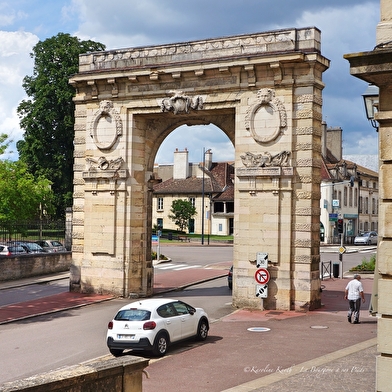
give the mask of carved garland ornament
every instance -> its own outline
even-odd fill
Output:
[[[113,108],[113,102],[108,100],[100,101],[100,107],[98,111],[94,114],[94,119],[91,125],[90,132],[90,136],[92,137],[95,144],[100,150],[107,150],[111,148],[116,142],[118,137],[122,135],[122,121],[120,117],[118,112]],[[102,126],[106,127],[100,135],[100,130],[99,123],[104,120],[108,122]],[[114,124],[112,123],[114,119]]]
[[[257,101],[248,108],[245,119],[245,126],[248,131],[250,131],[252,136],[257,143],[268,143],[276,139],[284,128],[287,126],[287,116],[285,108],[282,102],[277,98],[275,98],[275,90],[268,88],[262,88],[257,93]]]
[[[169,91],[174,94],[171,98],[163,98],[160,104],[162,112],[173,112],[174,114],[178,114],[183,113],[188,114],[192,108],[192,110],[198,110],[203,109],[203,98],[200,96],[195,97],[191,97],[184,95],[183,91]]]

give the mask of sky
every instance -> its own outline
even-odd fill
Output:
[[[23,138],[16,110],[20,102],[27,98],[22,85],[24,76],[32,76],[33,60],[30,55],[35,44],[60,33],[67,33],[83,40],[89,39],[105,44],[107,50],[164,44],[292,28],[316,27],[321,30],[321,54],[332,62],[330,67],[323,75],[323,119],[329,127],[341,127],[343,131],[343,155],[378,154],[378,136],[366,118],[362,96],[367,87],[366,83],[350,75],[349,62],[342,58],[344,54],[373,50],[376,43],[376,27],[380,19],[380,0],[299,0],[200,0],[196,1],[150,0],[58,0],[51,1],[33,0],[0,1],[0,133],[6,133],[13,142],[7,152],[0,158],[17,160],[16,141]],[[211,125],[177,129],[166,138],[158,152],[156,163],[172,163],[174,150],[188,148],[190,162],[202,161],[203,150],[212,149],[214,161],[225,161],[234,159],[234,147],[221,130]]]

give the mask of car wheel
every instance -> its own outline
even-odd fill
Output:
[[[197,340],[203,341],[207,338],[208,334],[209,326],[208,328],[208,323],[206,319],[201,319],[199,322],[197,333]]]
[[[167,334],[163,332],[160,332],[156,337],[154,342],[153,349],[153,354],[156,356],[162,357],[166,354],[169,342],[168,341]]]
[[[122,349],[109,349],[110,352],[113,356],[118,357],[122,355],[123,351]]]

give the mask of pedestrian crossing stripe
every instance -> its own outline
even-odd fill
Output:
[[[153,267],[155,268],[163,270],[169,270],[169,269],[178,271],[179,270],[191,269],[195,268],[199,268],[203,267],[200,265],[196,265],[178,264],[164,264],[166,265],[158,266],[160,265]]]

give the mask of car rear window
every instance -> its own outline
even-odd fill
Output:
[[[147,310],[137,309],[127,309],[125,310],[120,310],[115,317],[114,320],[119,321],[123,320],[124,321],[142,321],[149,320],[150,318],[151,312]]]

